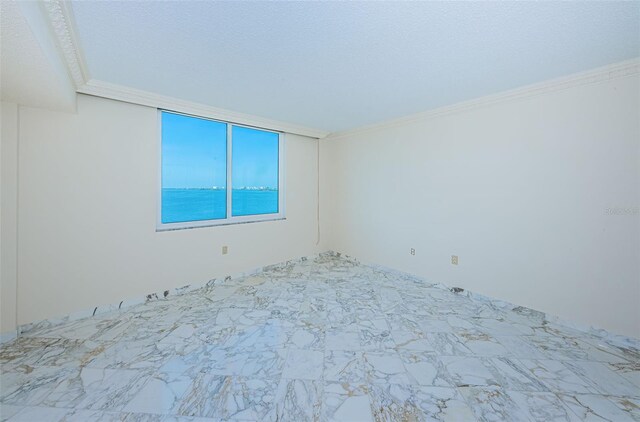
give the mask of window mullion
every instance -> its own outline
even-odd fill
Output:
[[[227,123],[227,161],[226,165],[227,175],[226,198],[226,219],[230,219],[232,216],[232,131],[232,125]]]

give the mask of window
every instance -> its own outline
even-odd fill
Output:
[[[279,137],[277,133],[263,131],[245,127],[233,126],[232,131],[232,216],[240,216],[266,214],[278,214]]]
[[[161,230],[271,220],[284,218],[283,201],[283,174],[282,167],[283,145],[282,137],[280,133],[166,111],[160,111],[161,127],[161,195],[158,228]]]

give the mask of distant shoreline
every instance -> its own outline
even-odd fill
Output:
[[[239,188],[233,188],[232,191],[277,191],[277,188],[263,187],[243,187]],[[162,190],[201,190],[220,191],[224,191],[227,189],[225,188],[211,187],[213,188],[162,188]]]

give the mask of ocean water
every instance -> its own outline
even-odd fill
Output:
[[[226,217],[226,190],[200,189],[179,189],[167,188],[162,190],[162,223],[169,223],[221,219]],[[240,216],[278,213],[278,191],[273,190],[265,191],[243,190],[232,190],[232,216]]]

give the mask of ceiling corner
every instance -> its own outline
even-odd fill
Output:
[[[40,3],[46,16],[60,52],[69,74],[74,84],[76,89],[83,87],[90,78],[81,48],[75,30],[73,15],[67,2],[60,0],[49,0]]]
[[[72,112],[76,110],[76,83],[61,47],[57,41],[47,8],[55,5],[41,2],[1,2],[0,47],[2,53],[0,86],[0,96],[2,100],[16,103],[25,106]]]

